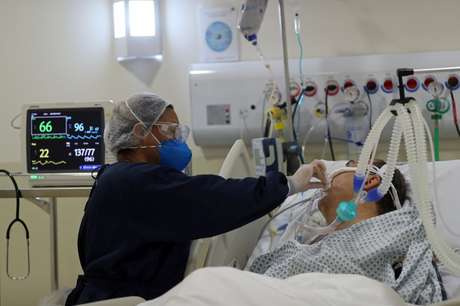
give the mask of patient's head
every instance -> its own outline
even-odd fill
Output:
[[[320,202],[319,207],[328,223],[332,222],[336,217],[336,211],[338,204],[342,201],[352,200],[354,198],[353,189],[353,180],[354,172],[349,171],[347,172],[343,172],[335,176],[330,183],[330,186],[326,193],[326,195]],[[392,211],[396,209],[394,202],[389,192],[378,202],[370,203],[366,203],[358,206],[358,216],[353,222],[346,222],[345,227],[363,220],[383,214]],[[404,177],[398,169],[396,168],[392,182],[397,192],[401,204],[403,204],[407,196],[407,186]],[[381,178],[377,175],[369,175],[363,188],[367,191],[379,186],[381,182]],[[380,169],[386,163],[381,160],[375,160],[374,165]],[[349,167],[356,167],[357,163],[353,161],[349,161],[346,165]]]

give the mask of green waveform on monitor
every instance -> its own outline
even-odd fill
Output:
[[[49,164],[56,165],[66,164],[68,162],[61,160],[63,161],[40,161],[32,160],[32,165],[40,165],[44,166]]]
[[[64,139],[67,137],[64,135],[40,135],[38,136],[33,136],[32,139],[35,140],[51,140],[60,139]]]

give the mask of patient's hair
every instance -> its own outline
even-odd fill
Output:
[[[394,174],[392,181],[392,183],[396,190],[400,201],[401,205],[403,205],[407,197],[407,184],[405,179],[402,173],[396,168]],[[377,202],[378,206],[379,214],[380,215],[387,213],[396,209],[396,207],[391,197],[390,192],[387,193],[382,199]],[[379,168],[383,167],[386,163],[382,160],[374,160],[374,165]]]

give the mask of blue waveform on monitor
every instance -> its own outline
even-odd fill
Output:
[[[88,139],[92,139],[96,140],[102,137],[102,135],[67,135],[67,138],[70,139],[78,139],[83,140]]]

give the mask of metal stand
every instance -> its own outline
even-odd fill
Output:
[[[50,274],[51,280],[51,290],[53,291],[59,289],[59,279],[58,256],[58,240],[57,209],[57,201],[54,197],[50,199],[49,205],[50,213],[49,212],[50,220],[50,258],[51,276]]]
[[[286,100],[287,114],[288,118],[287,127],[288,134],[287,139],[289,141],[293,141],[293,132],[292,119],[291,121],[292,115],[292,109],[290,87],[290,77],[288,57],[287,39],[286,32],[285,17],[284,0],[279,0],[279,10],[280,26],[282,45],[283,56],[284,74],[285,88]]]
[[[298,158],[298,153],[299,151],[298,144],[294,143],[294,138],[292,120],[292,106],[291,102],[290,81],[290,77],[288,55],[287,39],[286,32],[285,15],[284,0],[278,0],[279,16],[283,55],[284,74],[285,86],[286,103],[287,117],[287,143],[285,152],[287,161],[287,174],[290,175],[294,173],[298,169],[300,164]]]

